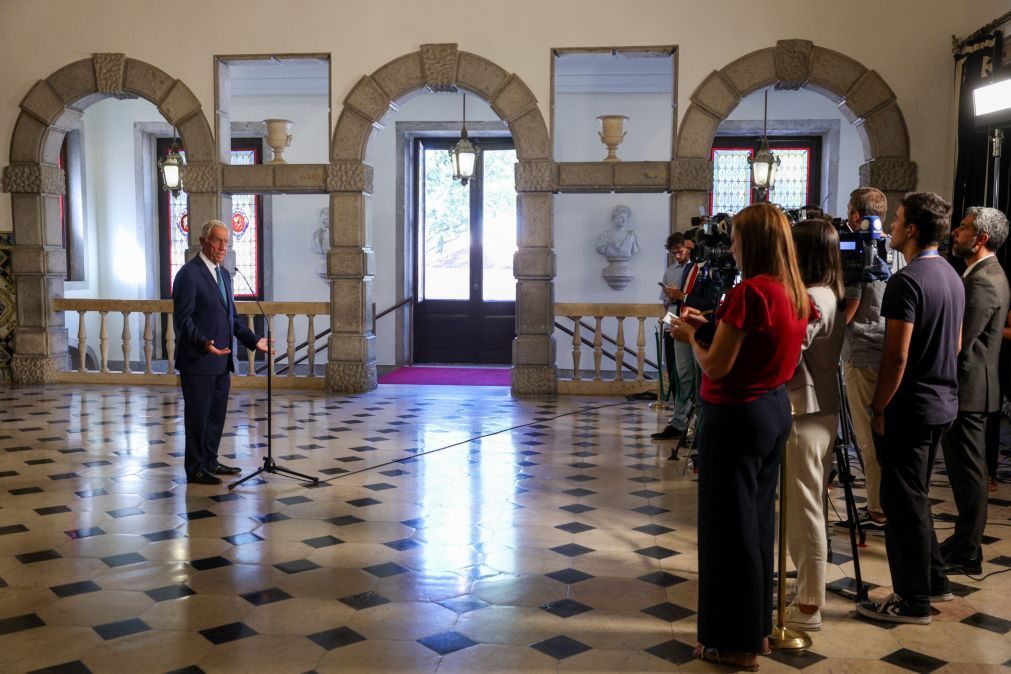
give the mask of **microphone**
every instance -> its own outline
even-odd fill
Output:
[[[269,321],[256,295],[255,291],[245,275],[240,270],[236,264],[235,273],[239,275],[245,283],[262,316],[264,317],[268,341],[270,332]]]

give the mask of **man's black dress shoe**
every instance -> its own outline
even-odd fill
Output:
[[[982,573],[981,558],[978,557],[973,560],[966,560],[951,558],[945,559],[945,563],[941,570],[945,575],[977,575]]]
[[[681,436],[682,432],[669,425],[667,425],[663,430],[652,434],[650,438],[659,440],[664,439],[675,439]]]
[[[241,469],[237,467],[231,467],[219,464],[213,468],[208,471],[214,475],[235,475],[240,473]]]
[[[187,483],[191,484],[212,485],[217,485],[221,484],[221,480],[214,476],[203,472],[199,472],[187,478]]]

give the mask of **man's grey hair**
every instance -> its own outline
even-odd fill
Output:
[[[228,226],[219,220],[207,220],[200,229],[200,238],[207,238],[210,234],[210,230],[216,227],[220,227],[226,231],[228,230]],[[1008,227],[1003,227],[1006,232]]]
[[[1004,213],[997,209],[988,207],[971,207],[967,209],[966,216],[975,216],[974,225],[977,235],[984,233],[988,235],[988,240],[985,245],[988,250],[994,251],[1001,247],[1008,237],[1009,227],[1008,220]]]

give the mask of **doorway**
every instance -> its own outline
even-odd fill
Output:
[[[512,266],[516,245],[516,196],[514,183],[515,149],[509,136],[471,139],[480,150],[473,177],[465,187],[454,179],[449,152],[456,138],[415,138],[414,157],[414,260],[416,294],[413,331],[413,356],[416,363],[483,364],[511,364],[512,343],[515,335],[515,283]]]

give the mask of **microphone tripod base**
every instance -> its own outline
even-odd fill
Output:
[[[797,651],[809,649],[812,644],[812,640],[806,632],[798,630],[794,630],[784,626],[777,625],[773,627],[772,633],[768,637],[770,647],[775,650],[788,651]]]
[[[301,480],[315,484],[319,483],[319,478],[299,473],[278,465],[276,463],[271,456],[264,457],[263,466],[252,473],[228,485],[230,490],[258,476],[263,473],[276,474]]]

